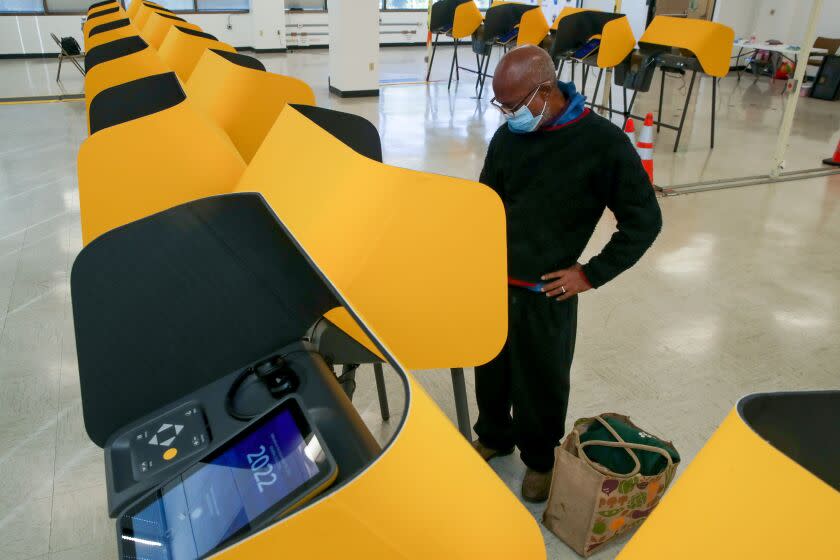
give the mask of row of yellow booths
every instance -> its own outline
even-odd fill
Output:
[[[575,67],[580,66],[580,91],[585,91],[590,71],[597,72],[595,86],[588,104],[613,113],[612,97],[607,95],[607,106],[598,105],[598,98],[604,72],[611,71],[615,85],[622,87],[623,103],[617,112],[625,118],[644,118],[632,113],[637,94],[649,91],[656,69],[662,73],[655,125],[677,131],[674,152],[678,147],[698,73],[712,77],[710,147],[714,148],[714,130],[717,80],[728,74],[735,32],[725,25],[709,21],[656,15],[638,41],[625,14],[565,6],[550,25],[540,5],[495,0],[484,14],[472,0],[439,0],[433,4],[430,19],[430,30],[434,35],[433,49],[427,75],[428,81],[441,36],[450,38],[454,44],[449,77],[449,87],[462,70],[476,74],[475,88],[480,99],[489,73],[490,59],[493,51],[505,52],[513,46],[536,45],[547,50],[556,64],[558,80],[566,64],[571,64],[571,80],[575,82]],[[666,73],[681,74],[692,73],[681,118],[678,124],[665,122],[661,117]],[[476,69],[463,66],[458,59],[458,50],[463,40],[469,42],[476,61]],[[593,39],[599,40],[599,45],[592,55],[582,54],[580,49]],[[632,93],[628,102],[628,90]]]
[[[85,427],[91,439],[104,449],[108,510],[115,519],[120,558],[181,559],[216,555],[222,558],[546,558],[538,523],[428,397],[409,370],[470,367],[490,360],[502,347],[507,331],[505,211],[497,195],[479,183],[383,165],[377,129],[362,117],[316,107],[312,89],[300,80],[267,72],[259,61],[243,54],[158,5],[137,0],[126,10],[114,0],[91,5],[85,25],[88,136],[77,158],[84,247],[72,267],[71,286]],[[837,394],[756,397],[741,404],[627,547],[622,558],[749,557],[764,537],[780,550],[824,552],[837,505]],[[389,417],[381,364],[396,372],[404,409],[388,442],[376,441],[334,373],[334,366],[373,363],[383,418]],[[783,517],[798,531],[826,527],[821,536],[801,538],[775,529]],[[803,411],[819,411],[819,431],[800,421]]]

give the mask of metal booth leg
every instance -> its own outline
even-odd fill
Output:
[[[663,120],[662,109],[664,93],[664,86],[666,74],[664,68],[660,68],[661,70],[661,76],[660,91],[658,108],[657,117],[657,126],[656,131],[659,132],[661,128],[661,123]]]
[[[452,81],[454,70],[457,63],[457,53],[458,41],[456,38],[454,46],[454,50],[450,70],[448,86],[450,90]]]
[[[460,81],[460,75],[459,70],[460,64],[458,60],[458,50],[457,48],[459,44],[460,40],[456,38],[455,43],[454,57],[455,59],[455,71],[456,81]]]
[[[696,69],[692,74],[692,76],[687,93],[683,111],[678,129],[673,151],[676,152],[678,148],[686,116],[697,73]]]
[[[474,86],[475,91],[478,92],[480,84],[481,84],[482,72],[486,55],[487,54],[483,54],[479,57],[478,53],[476,53],[477,67],[476,76],[476,80]]]
[[[433,49],[431,54],[428,68],[426,77],[426,81],[429,81],[435,56],[436,50],[438,43],[439,33],[435,33],[435,38],[433,44]]]
[[[711,119],[711,125],[710,132],[711,130],[710,141],[710,148],[713,149],[714,147],[715,133],[716,97],[716,93],[718,78],[712,76],[713,83],[712,88],[712,96]]]
[[[390,416],[389,406],[386,389],[382,363],[373,363],[376,384],[382,420],[385,421],[389,420]]]
[[[599,69],[599,72],[596,81],[595,89],[592,98],[592,103],[593,107],[598,101],[598,93],[604,69]]]
[[[458,426],[459,430],[468,441],[472,441],[472,434],[466,390],[465,380],[463,368],[452,368],[451,373],[455,403]]]
[[[557,76],[557,80],[559,81],[561,77],[562,72],[565,62],[565,58],[561,59],[558,67]]]
[[[582,72],[582,83],[581,94],[585,94],[586,85],[589,71],[589,66],[582,63],[581,74]]]
[[[485,66],[482,72],[481,77],[481,82],[479,91],[478,95],[478,99],[481,99],[489,68],[490,59],[492,54],[493,45],[491,44],[489,48],[488,52],[485,58]]]
[[[630,117],[635,100],[637,96],[638,90],[633,90],[633,94],[632,94],[629,106],[625,106],[625,117],[624,122],[622,126],[622,131],[626,127],[627,121]],[[626,103],[626,89],[625,91],[625,105]]]

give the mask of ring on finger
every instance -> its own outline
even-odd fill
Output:
[[[561,286],[561,294],[566,294],[567,290],[566,290],[565,286]]]

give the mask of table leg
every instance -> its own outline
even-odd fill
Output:
[[[470,420],[464,373],[463,368],[452,368],[451,373],[455,403],[458,426],[459,430],[468,441],[472,441],[472,432]]]

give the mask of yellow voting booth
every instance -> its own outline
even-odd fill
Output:
[[[671,558],[736,560],[747,559],[836,558],[840,549],[840,538],[835,530],[837,513],[840,508],[840,405],[840,391],[754,394],[741,399],[652,514],[618,556],[619,560],[646,560]]]
[[[633,51],[636,41],[626,15],[587,9],[566,7],[558,15],[552,25],[552,31],[549,41],[548,51],[558,68],[557,75],[559,79],[564,67],[567,62],[571,64],[571,81],[575,82],[575,70],[577,65],[581,64],[581,91],[585,90],[589,74],[590,68],[598,69],[596,84],[590,104],[598,108],[597,99],[603,76],[605,71],[612,69],[625,62]],[[593,40],[601,41],[594,55],[580,50]],[[610,103],[607,108],[612,116],[612,99],[610,95]]]
[[[355,558],[546,558],[541,533],[535,520],[429,398],[408,369],[471,366],[487,362],[499,352],[507,333],[507,305],[504,209],[496,193],[476,182],[391,167],[362,156],[321,127],[306,110],[285,105],[285,101],[315,101],[307,85],[267,73],[204,37],[169,24],[159,53],[143,39],[161,16],[149,6],[135,7],[134,22],[107,31],[126,42],[98,51],[99,61],[90,77],[90,135],[79,153],[80,206],[85,249],[80,259],[92,264],[110,253],[121,241],[161,224],[176,228],[141,252],[153,260],[165,252],[152,249],[193,227],[170,218],[189,219],[193,202],[228,208],[220,199],[251,200],[257,195],[339,298],[320,313],[373,354],[390,363],[406,387],[405,413],[391,441],[363,467],[295,512],[221,550],[215,557],[243,558],[282,555]],[[74,267],[74,300],[79,312],[80,372],[88,373],[111,345],[91,340],[84,325],[108,338],[116,329],[104,328],[101,319],[114,319],[114,301],[103,307],[96,283],[102,282],[101,265],[91,264],[84,272]],[[91,394],[83,396],[87,433],[112,456],[107,437],[144,408],[144,398],[117,408]],[[109,481],[109,498],[117,496],[122,508],[138,495]],[[252,121],[233,118],[248,97],[259,100]],[[119,249],[121,265],[107,275],[120,282],[135,277],[119,271],[134,264]],[[88,323],[80,309],[92,304],[106,314]],[[141,294],[134,289],[121,293],[119,306],[132,306]],[[453,279],[472,278],[469,294],[453,288]],[[161,377],[161,390],[185,382],[172,375]],[[244,223],[229,232],[235,236],[251,227]],[[132,382],[150,383],[150,376],[132,376]],[[113,377],[106,368],[98,379],[108,383]],[[177,346],[163,343],[161,352],[177,352]],[[95,394],[98,383],[82,383]],[[142,295],[155,302],[160,292]],[[153,265],[143,273],[157,274]]]
[[[625,117],[644,118],[631,113],[637,93],[647,91],[656,67],[661,69],[662,79],[660,83],[659,102],[655,122],[658,130],[662,127],[677,131],[673,151],[678,148],[698,72],[712,77],[710,137],[710,148],[714,147],[717,81],[728,73],[735,32],[729,27],[719,23],[696,19],[656,16],[640,39],[638,53],[634,53],[634,59],[616,70],[616,83],[634,90]],[[664,92],[665,72],[676,70],[692,72],[679,124],[675,125],[664,122],[662,114]]]
[[[316,550],[320,557],[367,558],[546,558],[542,537],[535,520],[429,398],[406,369],[484,363],[500,350],[506,335],[506,270],[504,210],[495,192],[475,182],[390,167],[359,155],[289,106],[280,115],[235,190],[259,193],[285,228],[346,303],[331,314],[344,313],[358,324],[352,335],[364,329],[369,335],[361,340],[376,347],[405,379],[409,397],[405,416],[394,438],[375,460],[359,474],[284,519],[218,553],[219,558],[252,558],[270,556],[280,549],[287,556],[301,556]],[[473,277],[469,295],[452,289],[452,278]],[[118,229],[89,244],[94,251]],[[108,128],[91,136],[106,141]],[[328,527],[330,538],[322,537]]]

